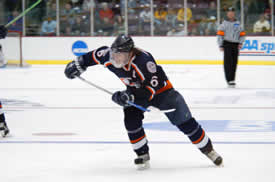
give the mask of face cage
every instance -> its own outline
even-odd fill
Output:
[[[129,60],[130,57],[130,53],[128,52],[118,52],[110,51],[110,60],[113,65],[117,68],[121,68],[127,64]]]

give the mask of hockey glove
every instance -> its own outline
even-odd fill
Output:
[[[119,91],[115,92],[112,96],[112,100],[116,103],[124,107],[126,107],[131,106],[126,102],[131,101],[129,102],[134,102],[134,95],[129,93],[130,92],[124,91]]]
[[[84,66],[84,62],[82,57],[78,57],[77,59],[73,61],[68,64],[67,65],[65,69],[65,72],[64,72],[67,78],[72,79],[76,77],[76,76],[80,76],[85,70],[86,72],[86,66]]]
[[[6,36],[8,31],[6,27],[3,25],[1,25],[0,28],[0,39],[4,39]]]

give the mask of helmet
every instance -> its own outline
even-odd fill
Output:
[[[130,52],[134,47],[134,43],[131,37],[124,34],[122,34],[118,36],[115,40],[111,46],[111,50],[114,52]]]

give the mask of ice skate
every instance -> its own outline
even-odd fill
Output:
[[[1,122],[0,125],[0,135],[1,133],[2,137],[6,137],[9,133],[9,130],[6,123],[5,122]]]
[[[150,158],[150,157],[148,153],[146,154],[145,154],[138,156],[139,157],[134,160],[135,164],[136,165],[138,170],[144,170],[150,168],[150,162],[149,164]]]
[[[228,84],[228,88],[235,88],[236,86],[236,85],[235,81],[229,81]]]
[[[209,153],[205,153],[206,156],[212,161],[213,161],[213,162],[216,166],[223,167],[223,160],[221,156],[214,150],[212,149]]]

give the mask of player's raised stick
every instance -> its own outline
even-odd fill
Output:
[[[6,28],[15,22],[26,14],[41,2],[43,0],[39,0],[36,2],[31,6],[27,9],[22,12],[22,13],[12,20],[7,24],[5,26]]]

